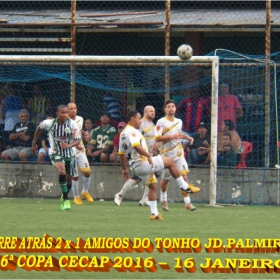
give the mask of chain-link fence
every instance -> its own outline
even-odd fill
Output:
[[[277,150],[278,121],[277,91],[279,76],[278,64],[280,13],[280,5],[278,1],[48,1],[4,1],[0,13],[0,55],[83,55],[152,56],[175,55],[179,44],[188,43],[193,47],[194,55],[218,55],[220,59],[220,81],[229,84],[231,93],[237,96],[244,114],[236,120],[236,128],[242,140],[252,143],[253,151],[246,156],[247,167],[272,167],[278,163]],[[150,104],[156,108],[157,119],[163,116],[163,104],[166,96],[172,97],[178,106],[178,115],[183,121],[185,131],[192,133],[197,132],[197,126],[200,121],[210,124],[211,113],[211,69],[209,65],[176,66],[148,65],[133,65],[109,63],[87,64],[57,64],[23,63],[13,64],[1,63],[0,76],[3,92],[3,99],[10,89],[20,97],[23,108],[29,109],[33,117],[36,113],[30,104],[36,94],[41,93],[47,98],[43,117],[50,115],[54,116],[57,105],[75,100],[80,114],[84,119],[91,118],[97,126],[101,112],[108,109],[108,101],[111,97],[116,103],[109,109],[114,125],[124,119],[128,110],[136,109],[142,112],[145,105]],[[266,68],[265,56],[272,54],[271,59],[277,63]]]

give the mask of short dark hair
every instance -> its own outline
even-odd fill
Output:
[[[132,117],[136,117],[137,113],[138,114],[140,113],[137,111],[129,111],[126,118],[127,120],[127,122],[131,120]]]
[[[230,134],[226,132],[227,133],[223,133],[223,136],[229,136],[229,137],[231,141],[231,134]]]
[[[57,111],[55,112],[59,112],[61,109],[65,108],[67,109],[69,108],[65,105],[60,105],[57,107]]]
[[[164,108],[169,104],[173,103],[175,106],[175,103],[173,99],[169,99],[167,100],[166,100],[164,104]]]
[[[235,127],[235,126],[232,120],[228,119],[226,119],[225,121],[224,119],[225,126],[229,127],[229,130],[233,130]]]

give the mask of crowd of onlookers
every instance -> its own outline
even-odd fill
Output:
[[[5,161],[19,159],[23,162],[34,159],[41,163],[45,162],[48,156],[48,136],[45,132],[41,136],[38,144],[40,148],[37,156],[31,149],[32,138],[36,128],[43,119],[55,117],[54,113],[51,115],[49,108],[53,107],[51,100],[46,97],[39,85],[34,85],[33,90],[33,95],[23,107],[21,101],[12,85],[8,83],[1,90],[0,94],[1,102],[1,122],[0,122],[2,133],[1,142],[2,148],[1,159]],[[210,152],[211,148],[210,133],[210,106],[211,102],[210,95],[202,96],[196,89],[186,91],[184,96],[171,96],[176,100],[177,112],[177,116],[182,119],[184,131],[191,135],[194,139],[193,145],[189,145],[186,140],[183,144],[187,160],[189,164],[206,165],[210,163]],[[118,153],[119,137],[122,130],[127,124],[122,119],[122,106],[120,100],[110,94],[106,94],[103,98],[103,112],[98,120],[94,122],[90,117],[84,121],[84,130],[87,131],[89,136],[83,139],[87,150],[86,153],[90,162],[113,163],[118,161]],[[218,102],[218,140],[217,161],[219,166],[236,166],[238,162],[238,157],[242,153],[241,140],[236,130],[236,123],[238,118],[242,116],[242,108],[237,97],[229,92],[229,85],[225,83],[220,84]]]

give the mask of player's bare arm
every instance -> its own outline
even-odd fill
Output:
[[[63,148],[69,148],[74,147],[80,144],[80,140],[74,140],[73,142],[68,144],[64,142],[60,142],[60,146]]]

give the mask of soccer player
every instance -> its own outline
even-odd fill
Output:
[[[191,145],[193,142],[193,138],[189,136],[182,133],[182,122],[179,118],[175,118],[176,108],[175,104],[173,100],[167,100],[164,105],[165,117],[159,119],[156,125],[156,131],[155,135],[156,141],[159,146],[160,154],[174,160],[178,168],[186,183],[187,183],[187,173],[189,172],[187,163],[184,156],[184,151],[182,145],[182,139],[188,139]],[[171,178],[171,173],[167,170],[165,170],[162,175],[161,186],[161,204],[164,211],[169,211],[167,200],[167,190],[168,184]],[[197,209],[191,204],[189,193],[185,192],[181,192],[184,197],[185,208],[192,211]]]
[[[87,201],[92,203],[94,201],[92,197],[89,192],[90,181],[91,177],[91,171],[89,163],[86,154],[86,149],[81,138],[80,144],[76,146],[76,158],[75,156],[76,164],[75,173],[73,177],[72,184],[72,189],[74,197],[74,203],[78,205],[84,204],[83,203],[79,195],[78,185],[79,173],[78,168],[80,169],[83,175],[83,187],[81,195]],[[75,103],[71,102],[68,105],[68,114],[71,119],[76,122],[79,128],[82,137],[88,137],[88,132],[82,130],[83,126],[83,119],[81,116],[77,116],[77,107]]]
[[[154,173],[167,168],[172,176],[175,178],[176,182],[181,189],[181,193],[188,193],[192,192],[195,193],[200,191],[200,189],[186,183],[180,173],[174,161],[170,158],[160,155],[152,157],[148,151],[148,147],[144,138],[139,129],[141,125],[141,114],[135,111],[130,111],[127,116],[128,125],[125,128],[121,134],[119,150],[121,167],[122,167],[122,176],[124,180],[129,180],[129,172],[127,168],[125,155],[126,155],[130,168],[134,170],[135,174],[141,178],[143,183],[149,187],[149,193],[148,195],[150,203],[151,214],[150,219],[153,220],[163,220],[162,216],[159,213],[157,207],[157,190],[156,179]]]
[[[145,139],[147,144],[149,153],[152,155],[157,155],[157,145],[155,142],[155,126],[153,122],[153,121],[155,117],[155,108],[149,105],[144,108],[144,115],[142,119],[141,124],[139,131],[141,132]],[[115,204],[119,206],[121,203],[123,195],[129,190],[131,189],[140,182],[141,182],[141,180],[138,176],[134,175],[131,179],[127,180],[120,192],[115,195],[115,199],[114,200]],[[149,189],[145,184],[144,189],[144,193],[142,198],[139,202],[139,206],[149,206],[149,204],[148,195]]]
[[[68,109],[66,105],[61,105],[57,107],[57,118],[50,120],[45,120],[40,123],[35,132],[34,137],[32,143],[32,148],[34,152],[38,152],[37,140],[42,130],[47,130],[49,134],[49,138],[50,146],[49,153],[51,161],[53,165],[57,171],[59,175],[59,184],[62,192],[61,203],[61,210],[71,210],[71,205],[68,196],[68,194],[71,188],[72,181],[72,177],[74,173],[75,169],[75,146],[79,145],[81,140],[80,133],[79,129],[76,123],[68,117]]]

